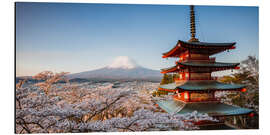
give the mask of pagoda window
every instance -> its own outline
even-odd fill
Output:
[[[191,73],[192,72],[201,73],[207,73],[212,71],[208,68],[201,68],[194,67],[190,68]]]
[[[183,78],[183,74],[181,72],[179,76],[180,78],[181,81]]]
[[[211,73],[189,73],[191,74],[190,79],[191,80],[211,80]]]
[[[181,96],[181,93],[180,93],[177,91],[176,90],[177,96],[180,100]]]
[[[183,57],[181,55],[180,58],[180,62],[183,61]]]
[[[188,58],[189,56],[189,54],[187,54],[186,53],[185,58]]]
[[[197,102],[202,101],[207,101],[215,99],[214,94],[213,96],[213,92],[211,93],[191,93],[190,96],[190,100],[194,102],[199,101]]]
[[[189,52],[187,51],[183,52],[179,57],[180,58],[179,61],[180,62],[187,60],[189,57]]]
[[[189,77],[189,73],[187,71],[185,74],[185,79],[187,80]]]
[[[187,59],[186,55],[181,55],[179,61],[180,62],[185,61]]]
[[[189,92],[184,92],[184,99],[185,101],[189,101],[190,97]]]
[[[203,54],[191,53],[190,55],[190,59],[193,60],[209,60],[209,55],[205,54]]]

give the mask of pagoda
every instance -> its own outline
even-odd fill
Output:
[[[228,84],[219,82],[216,77],[212,77],[210,73],[217,71],[239,69],[239,63],[228,63],[216,62],[216,59],[212,55],[233,49],[235,49],[236,42],[228,43],[216,43],[200,42],[196,37],[195,21],[194,6],[190,6],[190,26],[191,38],[188,42],[179,40],[173,48],[167,52],[163,54],[162,58],[180,58],[175,62],[175,66],[160,70],[164,74],[175,73],[179,74],[179,77],[174,79],[175,83],[165,84],[159,86],[158,91],[168,92],[173,96],[173,100],[164,100],[157,102],[157,105],[167,112],[170,113],[176,113],[181,114],[190,113],[194,111],[203,114],[207,114],[219,120],[219,122],[224,124],[227,117],[235,118],[235,116],[249,116],[253,115],[253,111],[250,109],[242,108],[235,106],[222,103],[219,98],[216,97],[215,93],[220,91],[227,92],[245,92],[246,90],[245,85],[235,84]],[[210,123],[204,122],[199,122],[199,125],[209,124]]]

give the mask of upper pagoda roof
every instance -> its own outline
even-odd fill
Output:
[[[217,43],[199,42],[187,42],[179,40],[178,41],[174,48],[173,48],[169,51],[165,53],[163,53],[163,58],[172,57],[176,57],[181,56],[179,55],[187,50],[197,50],[199,49],[198,53],[203,54],[207,54],[212,55],[223,51],[228,49],[232,49],[236,48],[233,46],[237,43],[236,42],[228,43]]]
[[[230,47],[236,44],[236,42],[226,43],[217,43],[203,42],[189,42],[178,40],[180,44],[186,47],[198,47],[196,46],[204,47],[202,46],[207,47],[216,47],[214,48],[219,47]]]
[[[223,83],[213,80],[187,80],[187,81],[181,84],[182,85],[178,85],[175,83],[167,84],[158,86],[160,87],[160,88],[168,90],[176,90],[176,89],[184,91],[201,91],[210,90],[221,91],[225,91],[240,90],[245,87],[245,85],[237,84],[229,84]]]
[[[169,100],[165,101],[161,101],[157,102],[158,105],[167,112],[170,113],[176,113],[180,114],[191,113],[195,111],[196,111],[201,114],[205,114],[205,113],[211,116],[217,116],[244,115],[253,112],[251,109],[243,108],[225,104],[218,102],[206,102],[186,103],[181,101],[175,100]]]

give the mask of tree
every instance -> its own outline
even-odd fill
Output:
[[[168,84],[169,80],[168,78],[168,74],[164,74],[162,80],[160,84],[163,85],[164,84]]]
[[[160,84],[162,85],[165,84],[173,83],[175,78],[179,78],[179,75],[177,74],[164,74],[162,80]]]
[[[238,72],[230,76],[226,76],[220,79],[220,81],[227,83],[231,83],[242,84],[246,85],[247,92],[244,92],[230,93],[223,96],[224,102],[242,107],[249,108],[253,109],[256,113],[258,116],[259,112],[259,63],[258,59],[254,56],[247,56],[249,57],[245,60],[241,62],[240,69]],[[252,123],[251,127],[253,127],[257,128],[258,126],[258,118],[255,118],[255,121],[249,123]]]
[[[45,133],[88,132],[128,131],[171,130],[188,130],[198,128],[186,120],[200,121],[198,120],[215,120],[207,115],[199,114],[195,112],[184,115],[161,113],[154,105],[151,99],[151,95],[141,92],[137,92],[128,88],[106,89],[90,88],[88,83],[56,83],[61,80],[64,79],[65,73],[56,73],[56,74],[47,71],[39,74],[34,77],[44,81],[36,84],[31,84],[19,85],[16,89],[16,133]]]

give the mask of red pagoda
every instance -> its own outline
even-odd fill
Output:
[[[173,48],[169,51],[163,54],[162,58],[179,58],[179,60],[175,62],[175,66],[164,69],[162,69],[161,73],[166,74],[171,73],[175,73],[179,74],[179,78],[176,78],[174,83],[161,85],[159,86],[158,91],[165,91],[173,94],[172,95],[174,100],[164,100],[157,103],[162,109],[169,113],[176,113],[180,114],[189,113],[195,111],[199,113],[205,113],[218,119],[219,119],[219,123],[224,123],[227,116],[233,117],[238,115],[245,116],[252,115],[252,110],[250,109],[242,108],[222,103],[220,101],[215,95],[216,91],[233,92],[245,92],[246,90],[245,85],[233,84],[228,84],[222,83],[217,81],[217,78],[211,76],[211,72],[226,70],[239,69],[239,63],[228,63],[216,62],[215,57],[212,57],[212,55],[226,51],[226,50],[235,49],[235,42],[229,43],[214,43],[200,42],[196,37],[195,23],[194,6],[190,6],[190,23],[191,39],[187,42],[179,40]],[[203,122],[199,123],[203,125]]]

